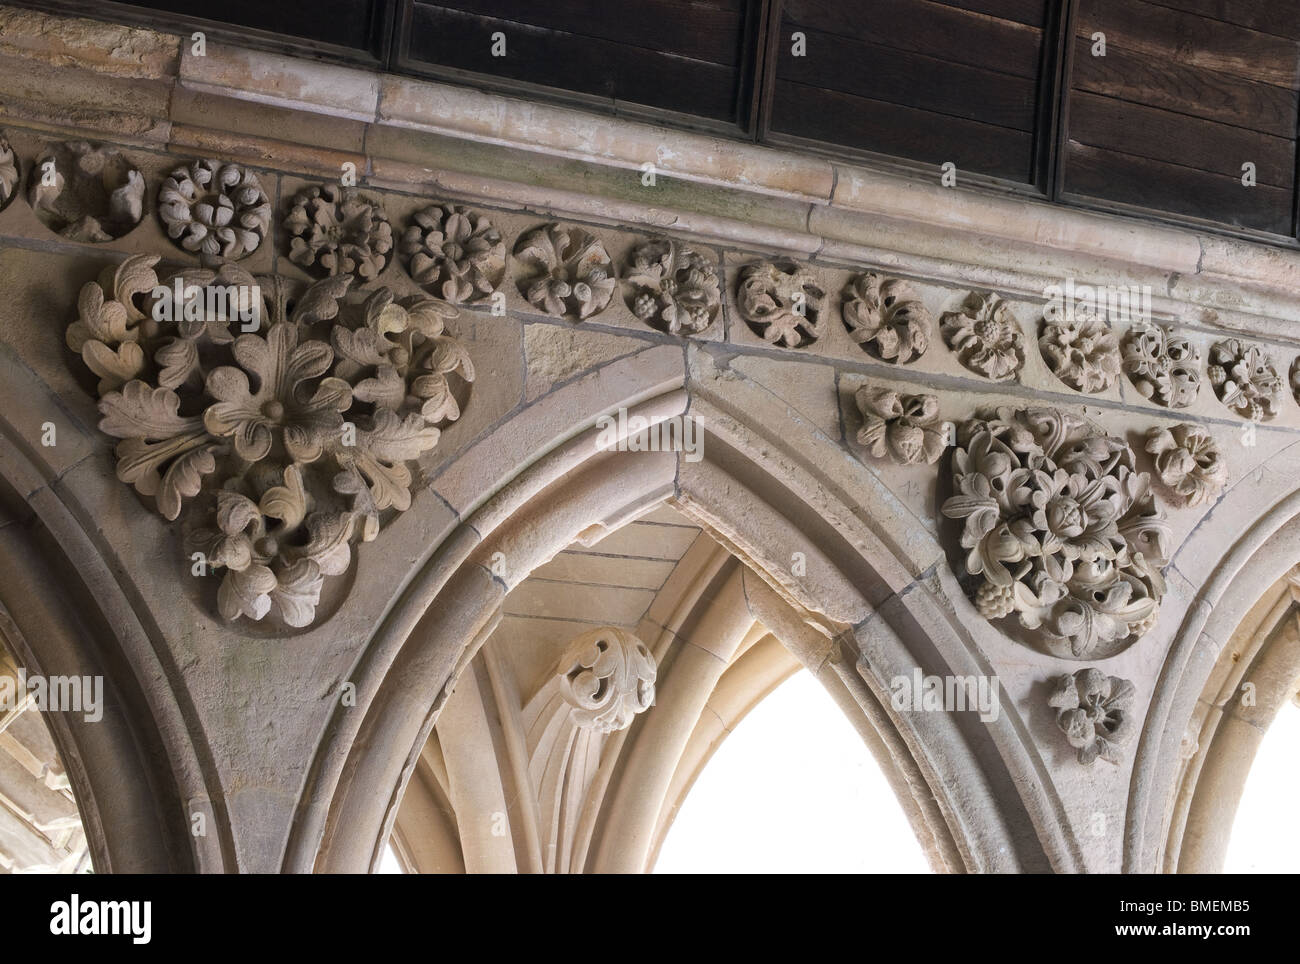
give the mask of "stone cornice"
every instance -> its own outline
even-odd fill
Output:
[[[1032,296],[1066,276],[1085,283],[1150,285],[1155,316],[1190,326],[1238,331],[1291,342],[1300,341],[1300,252],[1021,198],[967,190],[780,150],[436,83],[209,43],[205,56],[194,56],[183,37],[69,19],[52,32],[46,15],[0,7],[0,73],[5,79],[0,122],[227,158],[289,171],[331,175],[352,161],[363,184],[422,192],[432,191],[587,220],[668,229],[731,245],[781,250],[818,261],[877,265],[915,276]],[[65,78],[28,97],[34,74],[53,67]],[[642,186],[642,166],[655,164],[656,187]]]

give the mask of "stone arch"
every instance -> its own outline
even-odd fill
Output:
[[[732,374],[699,349],[653,348],[640,353],[624,382],[600,394],[599,371],[508,419],[459,458],[454,470],[460,479],[498,481],[469,500],[460,525],[441,543],[377,633],[354,673],[358,706],[335,711],[311,769],[286,853],[285,871],[357,871],[377,864],[403,792],[450,685],[494,627],[500,602],[517,582],[593,526],[613,527],[667,498],[744,563],[751,602],[758,597],[782,642],[837,681],[839,700],[878,733],[913,800],[912,815],[932,824],[950,869],[988,871],[1079,870],[1083,861],[1023,721],[1012,711],[986,726],[969,714],[897,714],[888,705],[888,679],[920,665],[926,673],[970,675],[992,670],[943,594],[960,593],[934,538],[899,519],[889,520],[889,494],[873,474],[774,395]],[[686,415],[705,420],[707,444],[698,463],[671,452],[610,453],[597,449],[596,418],[620,407],[651,421]],[[788,561],[792,544],[806,550],[806,574],[795,576]]]
[[[45,719],[66,768],[86,834],[96,872],[221,872],[235,866],[223,795],[215,779],[202,730],[185,698],[179,669],[143,602],[102,550],[103,535],[77,499],[62,491],[62,476],[72,465],[59,460],[84,457],[84,430],[42,383],[16,367],[5,365],[0,383],[0,409],[23,419],[51,418],[63,451],[32,449],[42,430],[0,418],[0,568],[7,576],[0,588],[0,632],[29,675],[103,677],[103,719],[90,723],[77,713],[46,713]],[[205,813],[204,835],[194,835],[187,814]]]
[[[1277,711],[1286,689],[1300,674],[1300,646],[1296,626],[1299,605],[1285,575],[1300,561],[1300,495],[1287,468],[1299,454],[1293,444],[1268,460],[1276,468],[1270,490],[1263,493],[1272,508],[1259,515],[1260,490],[1240,484],[1229,490],[1200,528],[1183,544],[1170,569],[1178,573],[1186,612],[1166,652],[1135,756],[1124,857],[1125,872],[1216,872],[1221,869],[1236,809],[1262,729]],[[1239,701],[1241,683],[1255,682],[1261,701],[1245,715]],[[1223,552],[1224,535],[1234,529],[1241,534]],[[1181,570],[1195,567],[1200,558],[1205,571],[1194,571],[1195,584]],[[1239,725],[1255,730],[1254,738]]]

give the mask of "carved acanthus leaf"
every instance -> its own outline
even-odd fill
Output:
[[[654,685],[657,671],[655,659],[646,645],[634,635],[622,629],[606,627],[583,634],[572,641],[561,656],[557,670],[560,695],[571,708],[570,717],[578,727],[604,733],[616,731],[629,726],[635,715],[648,709],[654,700]]]
[[[1129,680],[1107,675],[1096,668],[1085,668],[1074,673],[1055,678],[1048,705],[1057,710],[1057,725],[1077,752],[1078,761],[1088,767],[1100,758],[1115,764],[1122,762],[1122,747],[1131,740],[1136,726],[1132,712],[1136,690]]]
[[[348,294],[352,279],[345,275],[318,281],[293,302],[282,278],[257,280],[233,263],[180,272],[157,284],[154,257],[134,256],[82,288],[79,319],[68,327],[67,341],[100,376],[100,430],[117,439],[117,476],[154,500],[161,515],[172,521],[192,502],[191,549],[203,553],[208,568],[224,571],[217,604],[224,617],[262,619],[274,610],[286,626],[301,627],[313,621],[325,579],[348,570],[354,538],[369,542],[379,534],[383,511],[410,508],[411,463],[436,446],[442,425],[460,416],[452,383],[467,387],[475,375],[466,352],[444,326],[456,309],[423,296],[399,300],[383,287],[360,299]],[[105,354],[120,358],[132,348],[133,369],[106,376],[99,362]]]
[[[1167,559],[1169,528],[1151,490],[1149,476],[1136,470],[1133,450],[1121,439],[1105,435],[1077,416],[1052,409],[999,410],[995,417],[962,423],[953,457],[953,493],[941,509],[946,516],[964,520],[960,543],[967,552],[966,571],[983,577],[976,599],[980,612],[991,620],[1016,612],[1023,627],[1036,632],[1046,649],[1059,656],[1081,660],[1107,657],[1124,649],[1154,625],[1165,584],[1158,567]]]
[[[844,323],[854,341],[883,361],[904,364],[919,358],[929,347],[931,328],[931,317],[923,302],[907,282],[897,279],[888,279],[871,271],[856,276],[843,292],[841,310]]]
[[[811,273],[790,262],[763,262],[747,266],[739,273],[738,308],[741,315],[754,331],[771,344],[789,348],[807,347],[823,334],[823,302],[825,293]]]

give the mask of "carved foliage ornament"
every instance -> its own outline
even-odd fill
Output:
[[[1151,428],[1147,434],[1146,450],[1155,456],[1155,466],[1161,481],[1173,491],[1177,502],[1184,506],[1194,506],[1206,504],[1215,498],[1225,485],[1227,473],[1225,460],[1217,443],[1206,429],[1198,425],[1180,424],[1169,428]]]
[[[1221,402],[1240,416],[1257,422],[1272,420],[1277,414],[1282,384],[1270,357],[1258,345],[1251,345],[1234,338],[1215,343],[1211,348],[1209,377]]]
[[[380,203],[358,193],[355,189],[329,183],[304,187],[295,194],[282,224],[290,236],[289,259],[319,277],[350,275],[364,283],[377,277],[387,266],[393,246],[392,229]]]
[[[1136,689],[1130,681],[1110,676],[1092,667],[1056,678],[1048,705],[1058,710],[1057,724],[1076,751],[1079,762],[1090,767],[1099,757],[1117,765],[1122,759],[1121,749],[1132,737],[1135,725],[1131,712]]]
[[[522,269],[519,290],[533,306],[551,315],[581,321],[604,311],[610,303],[616,284],[611,260],[602,242],[593,235],[581,229],[551,223],[534,229],[521,236],[513,252]]]
[[[841,311],[844,323],[854,341],[883,361],[895,363],[906,363],[920,357],[929,347],[931,328],[930,314],[916,293],[907,282],[896,279],[887,279],[868,271],[854,278],[842,294]]]
[[[636,715],[648,709],[654,700],[657,669],[654,657],[644,643],[633,634],[614,627],[607,627],[583,634],[572,641],[561,657],[558,670],[560,695],[571,708],[569,717],[580,727],[602,733],[612,732],[626,728]]]
[[[1055,375],[1076,391],[1091,394],[1110,388],[1121,369],[1121,361],[1118,340],[1101,315],[1092,310],[1074,307],[1065,310],[1052,305],[1044,314],[1042,334],[1039,339],[1040,351]]]
[[[473,302],[489,296],[499,287],[505,273],[505,246],[500,234],[485,216],[454,205],[433,205],[415,213],[401,241],[400,250],[407,260],[410,275],[417,283],[451,303]]]
[[[863,425],[857,436],[858,442],[877,458],[888,456],[897,464],[935,463],[948,445],[950,426],[940,419],[938,399],[931,395],[906,395],[887,388],[863,386],[855,393],[855,400],[863,418]]]
[[[625,279],[634,289],[632,308],[637,317],[653,327],[672,335],[697,335],[708,329],[716,318],[720,305],[720,285],[716,267],[709,258],[666,238],[643,243],[634,248],[629,257],[629,272]]]
[[[1143,396],[1169,408],[1179,409],[1188,407],[1196,400],[1201,384],[1200,367],[1201,351],[1187,339],[1173,334],[1172,327],[1147,325],[1134,328],[1125,338],[1123,345],[1123,369],[1134,385]]]
[[[945,313],[941,321],[941,331],[947,343],[965,367],[995,381],[1014,379],[1025,363],[1024,339],[1017,321],[1008,304],[995,294],[971,293],[960,311]]]
[[[1293,396],[1298,404],[1300,404],[1300,355],[1294,361],[1291,367],[1289,375],[1290,379]]]
[[[754,331],[772,344],[789,348],[805,347],[814,342],[823,334],[822,312],[825,293],[810,273],[790,262],[763,262],[747,266],[741,271],[738,294],[738,308],[741,315]]]
[[[995,418],[970,420],[960,426],[953,458],[954,495],[943,504],[944,515],[965,521],[959,544],[967,550],[966,571],[984,577],[976,595],[980,613],[991,620],[1016,612],[1023,627],[1035,632],[1047,650],[1065,658],[1082,660],[1108,657],[1124,649],[1154,625],[1165,586],[1159,567],[1166,559],[1169,528],[1151,490],[1149,475],[1136,471],[1134,452],[1123,440],[1102,434],[1078,416],[1052,409],[999,410]]]
[[[0,134],[0,209],[6,207],[16,194],[20,173],[18,160],[10,144],[4,136]]]
[[[35,213],[48,228],[64,237],[81,242],[106,242],[122,237],[137,225],[142,217],[145,187],[143,175],[120,153],[83,141],[58,143],[37,160],[29,181],[28,199]]]
[[[256,174],[240,165],[209,160],[198,160],[178,168],[163,182],[158,195],[158,214],[170,238],[187,251],[234,260],[242,258],[256,250],[270,230],[271,204]]]
[[[314,283],[292,302],[282,279],[271,278],[265,288],[234,263],[179,272],[158,285],[155,256],[134,256],[83,287],[66,342],[99,376],[101,431],[118,439],[116,472],[171,521],[191,502],[190,551],[202,552],[208,567],[226,570],[217,597],[223,617],[262,619],[274,608],[285,624],[298,628],[313,621],[324,578],[347,571],[353,539],[375,540],[385,511],[410,507],[411,462],[437,445],[441,425],[460,417],[452,379],[465,386],[475,376],[467,353],[445,328],[456,309],[424,296],[397,301],[385,287],[362,299],[347,296],[352,279],[345,275]]]

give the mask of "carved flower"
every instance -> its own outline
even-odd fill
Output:
[[[948,445],[948,426],[940,420],[938,399],[931,395],[905,395],[891,389],[863,386],[854,395],[864,423],[857,436],[858,442],[877,458],[888,456],[899,464],[935,463]]]
[[[393,247],[392,230],[380,204],[360,195],[356,190],[330,183],[305,187],[295,194],[283,225],[290,235],[289,259],[317,276],[351,275],[365,282],[375,279],[386,267]]]
[[[1071,745],[1076,748],[1079,762],[1091,766],[1099,757],[1117,765],[1122,759],[1121,748],[1133,737],[1134,725],[1130,712],[1136,690],[1130,681],[1111,676],[1093,668],[1087,668],[1057,678],[1048,705],[1058,710],[1057,723]]]
[[[236,260],[253,252],[261,243],[270,229],[271,205],[255,173],[238,165],[209,160],[198,160],[178,168],[163,182],[158,195],[158,212],[170,238],[186,250]]]
[[[715,264],[701,254],[665,238],[636,245],[629,257],[629,275],[625,278],[635,293],[632,303],[633,311],[642,321],[670,334],[701,334],[714,322],[720,307],[720,284]]]
[[[764,262],[747,266],[740,273],[738,308],[741,315],[755,332],[771,344],[791,348],[805,347],[818,339],[823,333],[822,315],[824,292],[810,273],[791,262]]]
[[[1147,325],[1132,329],[1125,338],[1123,345],[1123,369],[1142,396],[1170,408],[1181,409],[1189,406],[1196,400],[1201,382],[1199,370],[1201,359],[1200,350],[1186,338],[1174,335],[1170,327]]]
[[[571,708],[570,717],[577,726],[606,734],[626,728],[637,714],[649,708],[654,700],[657,669],[653,655],[643,642],[631,633],[611,626],[582,634],[569,644],[559,662],[559,688],[561,696]]]
[[[1217,342],[1211,347],[1209,376],[1222,403],[1241,416],[1257,422],[1271,420],[1276,416],[1282,384],[1271,359],[1258,345],[1249,345],[1236,338]]]
[[[0,210],[7,206],[15,195],[19,179],[19,166],[15,153],[5,137],[0,134]]]
[[[844,291],[841,304],[842,319],[853,340],[882,360],[897,363],[906,363],[920,357],[929,347],[931,327],[930,314],[909,283],[896,279],[886,279],[876,273],[866,272],[855,277]]]
[[[1040,350],[1057,377],[1077,391],[1092,394],[1109,389],[1121,369],[1121,361],[1117,338],[1101,316],[1094,312],[1078,308],[1065,312],[1052,308],[1045,313],[1042,333],[1039,340]]]
[[[549,314],[581,321],[600,313],[608,307],[616,284],[611,261],[604,246],[596,237],[581,229],[549,224],[531,230],[520,238],[514,250],[515,257],[523,269],[519,284],[520,291],[532,305]]]
[[[1227,470],[1219,446],[1207,430],[1198,425],[1180,424],[1170,428],[1154,427],[1147,432],[1146,450],[1154,455],[1157,472],[1162,482],[1176,493],[1180,504],[1184,506],[1202,505],[1212,500],[1223,488],[1226,482]]]
[[[1014,378],[1023,366],[1025,358],[1023,337],[1018,323],[1006,302],[994,294],[972,294],[961,311],[945,313],[941,321],[941,331],[947,343],[965,367],[996,381]]]
[[[1151,627],[1165,586],[1157,566],[1165,561],[1168,530],[1145,473],[1136,472],[1133,450],[1122,440],[1101,434],[1079,417],[1051,409],[999,410],[995,418],[970,420],[960,427],[953,459],[954,495],[943,503],[945,516],[965,520],[959,544],[967,550],[966,571],[984,578],[975,598],[982,614],[991,620],[1016,611],[1022,626],[1038,633],[1048,651],[1065,658],[1090,659],[1114,655]]]
[[[1300,404],[1300,356],[1298,356],[1293,363],[1290,370],[1290,379],[1293,395],[1297,403]]]
[[[415,213],[402,239],[400,249],[407,259],[411,277],[427,290],[434,290],[450,303],[468,303],[489,296],[499,287],[505,272],[505,249],[501,236],[486,217],[452,205],[433,205]]]
[[[383,512],[410,508],[411,462],[437,445],[441,425],[461,415],[451,378],[466,386],[475,378],[469,357],[444,326],[457,310],[425,296],[398,300],[382,287],[360,300],[347,296],[352,279],[345,275],[316,282],[294,299],[284,279],[267,278],[264,285],[233,263],[179,272],[158,285],[155,256],[133,256],[82,288],[78,320],[68,327],[67,342],[100,377],[100,430],[117,439],[117,476],[154,499],[161,515],[175,521],[189,500],[196,525],[186,539],[212,569],[224,571],[217,604],[223,617],[261,619],[274,610],[288,627],[307,626],[314,618],[325,578],[348,570],[353,540],[371,541],[379,535]],[[243,331],[236,337],[229,328],[236,320]]]
[[[38,159],[29,178],[28,200],[39,219],[54,232],[68,239],[81,242],[106,242],[122,237],[136,226],[142,218],[145,184],[143,176],[121,153],[83,141],[57,143]]]

